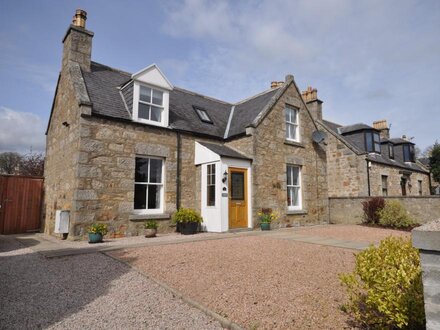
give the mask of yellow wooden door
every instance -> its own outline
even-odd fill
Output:
[[[247,169],[229,168],[229,228],[246,228],[248,224],[248,217],[247,184]]]

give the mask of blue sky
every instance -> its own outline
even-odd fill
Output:
[[[266,1],[207,1],[195,0],[179,1],[74,1],[48,0],[42,1],[0,0],[0,151],[11,150],[17,151],[44,150],[45,132],[61,62],[62,40],[76,8],[84,8],[88,13],[87,28],[94,32],[92,60],[130,72],[135,72],[155,62],[174,85],[228,101],[237,101],[267,89],[271,80],[283,80],[286,74],[293,74],[301,90],[310,85],[318,89],[318,97],[323,101],[324,118],[343,124],[362,122],[370,124],[375,120],[386,119],[392,124],[391,134],[396,137],[406,133],[422,150],[440,137],[440,108],[438,98],[440,91],[440,0],[363,1],[336,0],[320,1],[303,0],[297,1],[270,0]]]

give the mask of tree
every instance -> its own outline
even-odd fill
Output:
[[[22,160],[23,156],[15,152],[3,152],[5,153],[0,153],[0,174],[19,174],[20,164]]]
[[[435,181],[440,182],[440,145],[437,140],[432,147],[431,155],[429,159],[432,174]]]
[[[30,153],[22,157],[20,164],[20,175],[35,176],[43,176],[44,174],[44,155],[41,153]]]

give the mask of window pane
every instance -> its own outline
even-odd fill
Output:
[[[206,112],[207,111],[201,110],[197,110],[198,113],[202,120],[209,121],[211,121],[209,117]]]
[[[149,182],[152,183],[162,183],[162,160],[160,159],[155,159],[151,158],[150,161],[150,173]]]
[[[290,122],[290,113],[291,113],[290,109],[286,108],[285,111],[285,120],[286,122]]]
[[[380,153],[381,150],[380,145],[380,144],[375,142],[374,145],[375,150],[373,151]]]
[[[153,98],[152,103],[158,105],[162,106],[163,104],[163,92],[156,90],[153,89]]]
[[[286,137],[289,139],[296,140],[296,128],[297,126],[293,124],[286,123]]]
[[[160,207],[160,198],[161,186],[157,185],[148,185],[148,209],[159,209]]]
[[[298,111],[295,109],[291,109],[291,119],[290,121],[296,124],[297,122],[297,115]]]
[[[140,100],[146,102],[151,103],[151,89],[143,86],[140,86],[140,97],[139,95]]]
[[[374,135],[373,133],[374,141],[375,142],[380,142],[380,139],[379,134],[375,133]]]
[[[135,175],[135,182],[147,182],[148,180],[148,159],[146,158],[136,158]]]
[[[289,166],[287,168],[287,184],[288,186],[292,185],[292,168],[293,167]]]
[[[299,206],[299,187],[288,187],[287,192],[287,198],[288,206]]]
[[[393,145],[389,144],[389,156],[390,158],[394,158],[394,152]]]
[[[151,106],[151,116],[150,120],[160,122],[161,120],[161,115],[162,109],[157,107]]]
[[[403,145],[404,159],[405,162],[409,162],[410,161],[410,157],[409,146],[407,145]]]
[[[365,132],[366,140],[366,144],[367,152],[371,152],[373,151],[373,147],[372,134],[371,132],[367,132],[366,134]]]
[[[134,201],[134,209],[146,209],[146,190],[147,186],[144,184],[135,184]]]
[[[292,166],[292,185],[297,185],[301,184],[299,182],[299,167]]]
[[[244,200],[244,174],[242,173],[232,173],[231,176],[231,199],[234,200]]]
[[[139,102],[138,114],[138,118],[145,119],[149,120],[149,110],[150,106]]]
[[[215,185],[211,185],[207,187],[207,205],[210,206],[215,206]]]

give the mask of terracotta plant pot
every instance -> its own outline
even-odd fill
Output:
[[[261,230],[269,230],[271,229],[270,224],[271,223],[262,223],[260,224]]]
[[[155,237],[157,233],[157,229],[145,229],[145,237],[148,238]]]
[[[88,235],[89,239],[89,243],[91,244],[98,243],[102,242],[103,236],[101,233],[89,233]]]

